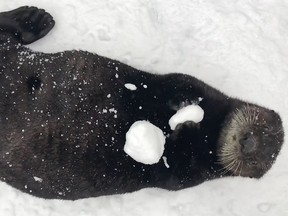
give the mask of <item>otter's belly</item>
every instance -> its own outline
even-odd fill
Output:
[[[170,101],[173,93],[167,93],[161,86],[162,78],[151,74],[139,71],[131,67],[116,61],[85,52],[78,52],[74,51],[52,54],[36,53],[22,47],[7,53],[0,76],[0,108],[1,114],[0,131],[0,176],[2,180],[19,189],[37,196],[48,198],[55,198],[72,199],[134,191],[149,186],[165,186],[165,180],[160,176],[164,170],[170,184],[175,181],[164,164],[153,166],[138,163],[124,153],[125,135],[131,125],[138,120],[148,120],[164,130],[169,131],[168,121],[178,104]],[[134,85],[136,90],[130,89],[127,85]],[[179,187],[174,185],[168,188],[175,189]]]

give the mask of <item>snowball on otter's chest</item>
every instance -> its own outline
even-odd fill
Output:
[[[131,157],[136,161],[145,164],[152,164],[157,163],[160,159],[164,151],[165,137],[161,129],[160,129],[154,125],[147,121],[136,121],[130,128],[126,135],[126,142],[124,147],[124,151]]]
[[[165,141],[165,137],[162,130],[148,121],[136,121],[130,128],[126,134],[126,140],[124,148],[125,152],[136,161],[145,164],[154,164],[158,162],[162,156],[164,149]],[[203,119],[204,113],[203,109],[197,105],[189,105],[177,111],[178,112],[169,119],[169,124],[172,130],[174,130],[178,124],[183,123],[187,121],[192,121],[198,123]]]

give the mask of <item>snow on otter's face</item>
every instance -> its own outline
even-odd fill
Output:
[[[191,121],[195,123],[197,123],[201,122],[204,116],[204,112],[202,108],[198,105],[197,105],[193,104],[195,105],[190,105],[183,108],[179,110],[170,118],[169,123],[170,126],[172,130],[175,130],[176,126],[187,121]]]
[[[136,121],[130,128],[126,134],[126,142],[124,147],[124,151],[131,157],[136,161],[145,164],[153,164],[158,162],[162,156],[163,152],[164,152],[165,138],[163,131],[154,125],[147,121]]]

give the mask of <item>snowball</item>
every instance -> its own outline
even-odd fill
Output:
[[[170,126],[172,130],[175,130],[176,126],[187,121],[191,121],[197,123],[201,122],[204,116],[204,112],[202,108],[198,105],[189,105],[179,110],[170,118],[169,123]]]
[[[126,142],[124,147],[124,151],[131,157],[138,162],[145,164],[152,164],[156,163],[160,160],[162,155],[164,151],[165,137],[162,130],[149,122],[145,121],[136,121],[130,128],[126,134]]]
[[[134,84],[128,83],[127,82],[124,86],[128,89],[132,91],[138,90],[137,89],[137,88]]]

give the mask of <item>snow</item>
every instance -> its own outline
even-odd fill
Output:
[[[176,126],[187,121],[193,121],[191,122],[197,123],[201,122],[204,116],[204,111],[199,105],[193,104],[191,105],[189,105],[180,109],[170,118],[169,123],[170,126],[172,130],[175,130]]]
[[[13,9],[23,5],[33,5],[44,8],[52,14],[56,21],[56,26],[48,36],[29,46],[40,51],[53,52],[71,49],[83,49],[122,61],[140,69],[157,73],[180,72],[193,75],[229,95],[251,101],[274,109],[279,112],[283,120],[286,134],[288,134],[288,93],[287,89],[288,77],[288,1],[278,0],[216,0],[124,0],[81,0],[77,1],[63,0],[14,0],[10,1],[0,0],[0,11]],[[288,146],[286,141],[280,154],[271,170],[260,180],[239,177],[218,179],[182,191],[172,192],[153,188],[127,194],[86,199],[75,201],[43,200],[18,191],[3,183],[0,183],[0,216],[92,216],[96,215],[155,216],[186,216],[190,215],[209,216],[263,216],[269,215],[288,216]]]
[[[137,89],[137,88],[134,84],[128,83],[127,82],[124,86],[128,89],[132,91],[138,90]]]
[[[168,168],[170,168],[169,163],[168,165],[167,157],[163,156],[162,158],[165,166]]]
[[[35,176],[33,177],[36,182],[42,182],[44,180],[38,177]]]
[[[163,155],[165,142],[165,137],[162,130],[148,121],[135,121],[130,128],[126,134],[126,141],[124,147],[124,151],[131,157],[138,162],[145,164],[154,164],[158,162]]]

